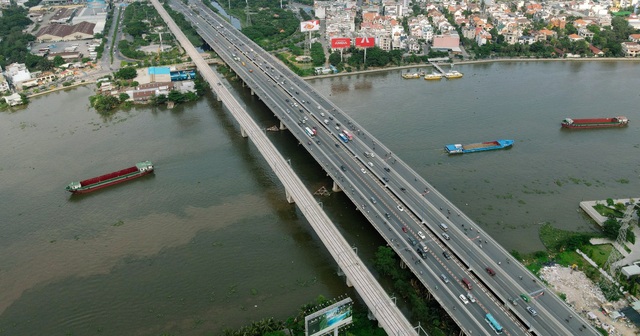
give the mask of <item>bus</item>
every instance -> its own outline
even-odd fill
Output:
[[[348,137],[349,140],[353,140],[353,136],[345,129],[346,130],[343,130],[344,135]]]
[[[495,320],[491,314],[486,314],[485,319],[485,320],[492,328],[496,333],[497,334],[502,334],[503,329],[501,325]]]
[[[339,136],[341,140],[345,143],[346,143],[350,140],[342,133],[340,133]]]

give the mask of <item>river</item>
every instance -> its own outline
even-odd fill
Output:
[[[135,335],[168,334],[195,335],[241,325],[265,317],[283,318],[320,294],[331,298],[346,293],[355,295],[336,274],[335,264],[296,207],[285,202],[283,188],[253,146],[239,135],[237,125],[213,97],[173,109],[141,107],[119,112],[106,119],[88,107],[92,88],[83,87],[34,99],[27,108],[0,114],[0,189],[0,212],[3,216],[0,247],[0,335],[68,334]],[[400,71],[313,80],[311,84],[341,107],[508,248],[528,252],[543,248],[536,234],[542,221],[569,230],[595,230],[577,209],[580,200],[638,196],[639,112],[637,108],[638,67],[626,62],[579,63],[564,62],[534,63],[515,62],[455,66],[466,75],[463,79],[437,82],[400,79]],[[318,199],[365,261],[382,242],[341,192]],[[106,173],[149,159],[157,166],[155,174],[87,195],[69,195],[63,188],[70,182]],[[286,131],[268,134],[312,191],[332,183]],[[628,128],[586,131],[560,130],[559,123],[565,117],[615,116],[624,114],[632,120]],[[450,157],[441,152],[444,144],[477,142],[500,138],[516,139],[513,149]],[[261,125],[270,127],[277,122],[258,100],[234,83],[239,95]]]

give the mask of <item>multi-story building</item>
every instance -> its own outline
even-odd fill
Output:
[[[636,57],[640,55],[640,44],[636,42],[622,42],[621,44],[625,57]]]

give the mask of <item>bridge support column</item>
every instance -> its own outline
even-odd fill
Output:
[[[353,285],[349,278],[347,276],[346,279],[346,283],[348,287],[353,287]]]
[[[368,319],[374,321],[372,320],[377,320],[377,319],[373,313],[370,309],[368,309],[368,313],[367,315]]]
[[[405,265],[404,261],[400,260],[400,265],[401,269],[405,269],[406,267],[406,263]]]
[[[333,180],[332,191],[334,192],[338,192],[342,191],[339,185],[334,181]]]
[[[285,194],[287,202],[291,204],[296,202],[295,201],[288,191],[289,190],[285,189]]]
[[[216,100],[219,102],[223,100],[221,99],[219,94],[217,92],[216,96]]]
[[[255,93],[252,89],[251,91],[251,95],[254,96],[255,94]]]
[[[248,135],[244,129],[244,128],[241,127],[241,136],[245,138],[249,137],[248,136]]]
[[[279,129],[282,130],[286,130],[287,128],[283,123],[281,120],[280,123]]]

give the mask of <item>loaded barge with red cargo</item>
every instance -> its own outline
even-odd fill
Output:
[[[90,192],[127,181],[133,179],[149,174],[154,171],[153,164],[149,161],[143,161],[131,167],[118,171],[92,178],[78,182],[71,182],[66,188],[66,190],[72,193],[86,193]]]
[[[622,127],[627,126],[629,121],[627,117],[621,116],[610,118],[598,118],[576,119],[566,118],[562,121],[561,126],[562,128],[581,129],[605,128]]]

